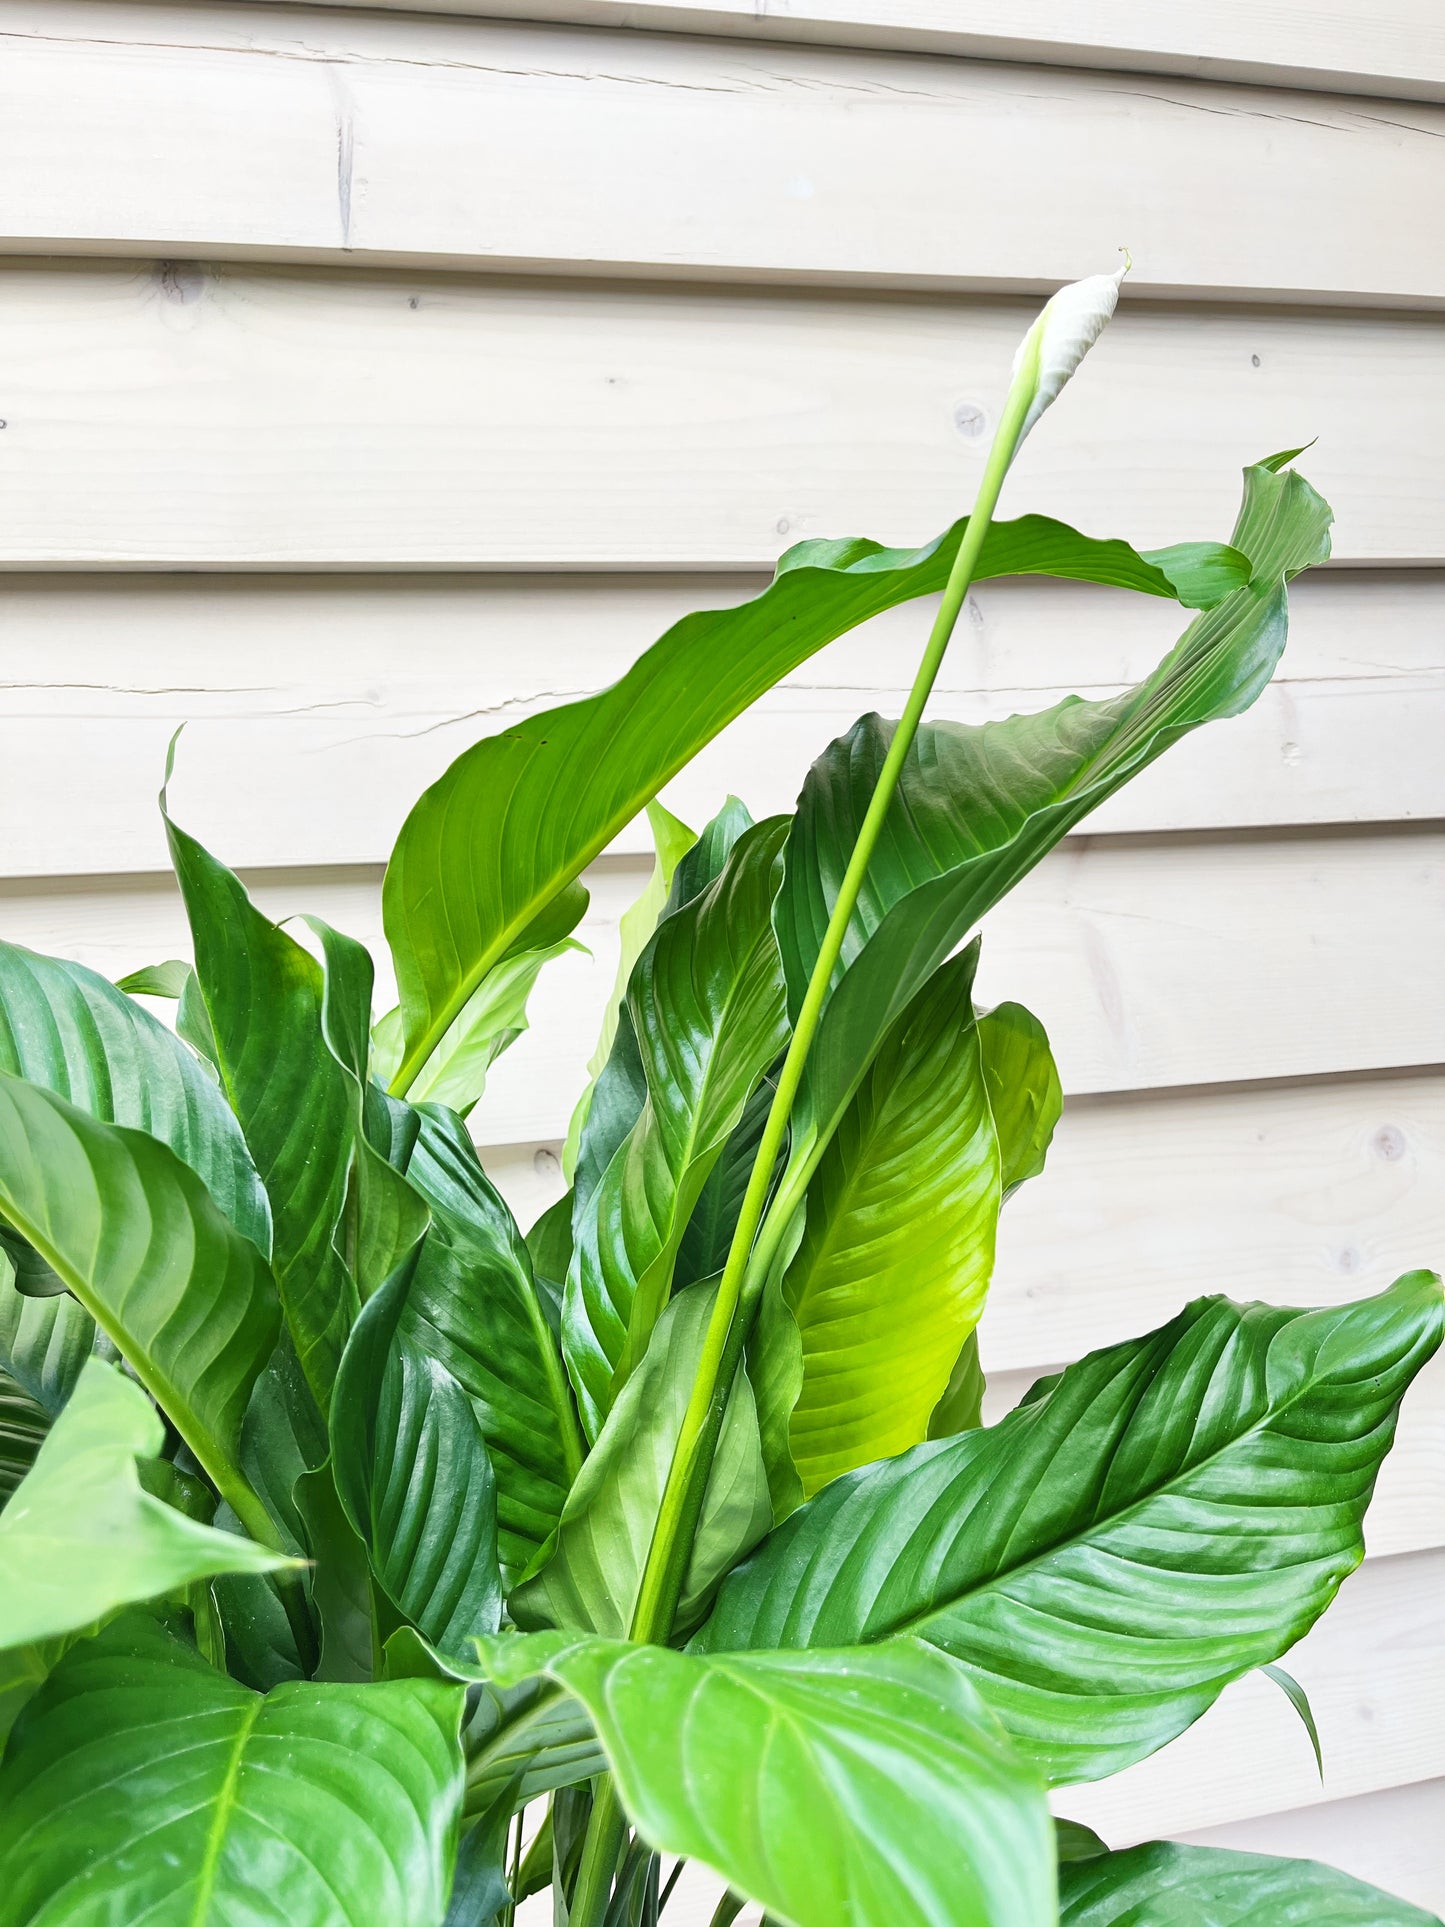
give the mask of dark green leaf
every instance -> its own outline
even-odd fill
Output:
[[[4,1507],[30,1471],[50,1426],[49,1414],[7,1373],[0,1368],[0,1508]],[[4,1639],[5,1620],[0,1618],[0,1644]],[[3,1551],[0,1551],[0,1566],[3,1566]]]
[[[65,1404],[94,1345],[95,1322],[69,1292],[38,1298],[25,1296],[16,1289],[8,1256],[0,1249],[0,1366],[32,1401],[52,1420]]]
[[[374,1662],[371,1581],[366,1546],[348,1519],[337,1492],[330,1462],[313,1471],[306,1472],[295,1483],[295,1502],[302,1521],[306,1550],[313,1563],[309,1598],[320,1630],[320,1653],[314,1677],[325,1681],[357,1682],[372,1679]]]
[[[223,1215],[196,1174],[165,1145],[142,1132],[104,1123],[41,1087],[0,1072],[0,1209],[55,1270],[124,1356],[251,1535],[269,1541],[275,1528],[237,1469],[241,1423],[252,1388],[274,1345],[278,1324],[274,1284],[258,1251]]]
[[[837,1927],[840,1922],[887,1922],[889,1927],[1054,1927],[1053,1836],[1041,1784],[1015,1753],[958,1664],[914,1639],[871,1650],[698,1657],[654,1646],[543,1634],[484,1642],[483,1663],[505,1685],[544,1670],[582,1701],[596,1724],[628,1814],[646,1844],[707,1865],[732,1887],[797,1927]]]
[[[485,1175],[461,1120],[438,1107],[423,1107],[421,1134],[408,1167],[408,1178],[429,1204],[434,1222],[420,1248],[399,1331],[458,1381],[475,1406],[496,1478],[499,1549],[506,1581],[512,1585],[554,1531],[581,1455],[576,1419],[558,1348],[535,1288],[527,1248],[510,1214]]]
[[[367,1302],[354,1327],[338,1375],[330,1422],[336,1488],[354,1528],[368,1548],[373,1574],[400,1613],[443,1652],[458,1651],[470,1638],[495,1631],[500,1622],[501,1586],[496,1547],[496,1496],[492,1470],[477,1414],[457,1381],[403,1324],[415,1270],[405,1266]]]
[[[985,912],[1085,816],[1192,728],[1246,709],[1265,686],[1285,642],[1285,574],[1318,558],[1329,510],[1299,476],[1249,469],[1236,540],[1256,565],[1255,581],[1197,620],[1154,672],[1135,688],[1103,702],[1069,698],[1047,711],[982,725],[924,723],[910,750],[847,934],[794,1114],[793,1165],[805,1172],[826,1140],[889,1026],[922,984]],[[868,716],[820,757],[805,782],[786,853],[784,878],[774,913],[794,1015],[800,1006],[838,891],[893,734],[893,725]]]
[[[1157,1842],[1063,1866],[1060,1873],[1060,1927],[1440,1927],[1436,1917],[1322,1864]]]
[[[162,1422],[140,1388],[104,1362],[92,1359],[0,1517],[0,1647],[28,1645],[81,1629],[125,1605],[168,1593],[221,1571],[270,1571],[286,1563],[280,1556],[247,1540],[200,1524],[142,1489],[135,1461],[158,1454],[165,1438]]]
[[[827,1146],[807,1194],[807,1230],[782,1288],[800,1328],[803,1376],[790,1427],[790,1448],[806,1494],[860,1465],[897,1454],[923,1440],[961,1349],[980,1317],[992,1273],[1002,1168],[971,995],[979,949],[976,943],[936,971],[890,1030]]]
[[[450,1883],[463,1770],[457,1734],[461,1689],[427,1679],[359,1686],[294,1683],[261,1698],[219,1673],[152,1619],[132,1613],[68,1653],[17,1724],[0,1778],[0,1916],[7,1927],[43,1921],[244,1923],[262,1927],[440,1927]]]
[[[700,1285],[680,1294],[665,1310],[644,1360],[623,1389],[566,1501],[554,1554],[538,1575],[512,1594],[509,1606],[519,1625],[555,1625],[623,1638],[629,1634],[642,1576],[716,1295],[715,1287]],[[740,1374],[730,1399],[684,1577],[676,1621],[682,1630],[696,1623],[718,1581],[770,1528],[772,1515],[752,1393],[745,1374]]]
[[[832,639],[883,610],[943,588],[965,525],[962,521],[921,551],[888,550],[864,540],[807,542],[787,552],[769,589],[738,608],[688,615],[641,657],[620,681],[600,694],[514,723],[464,752],[413,807],[394,849],[385,881],[384,916],[400,989],[407,1051],[395,1082],[405,1090],[490,969],[511,953],[556,942],[576,925],[587,900],[574,881],[675,773],[751,702]],[[1050,519],[1034,516],[989,528],[975,576],[1039,573],[1110,583],[1152,594],[1215,601],[1237,586],[1246,566],[1234,553],[1206,544],[1145,558],[1118,541],[1093,541]]]
[[[43,1086],[104,1121],[145,1131],[165,1143],[198,1174],[225,1215],[266,1255],[271,1251],[270,1211],[238,1123],[212,1080],[174,1035],[110,982],[79,965],[0,943],[0,1070]]]
[[[575,1244],[562,1317],[564,1349],[588,1434],[595,1438],[619,1390],[642,1356],[670,1292],[677,1249],[700,1193],[755,1085],[785,1043],[782,976],[769,916],[785,822],[775,818],[748,831],[737,843],[722,874],[701,896],[662,923],[632,974],[626,1006],[640,1055],[648,1094],[641,1112],[574,1227]]]
[[[1230,1680],[1281,1655],[1310,1628],[1363,1555],[1361,1524],[1405,1389],[1442,1339],[1442,1293],[1433,1275],[1414,1272],[1374,1299],[1312,1313],[1201,1299],[1152,1336],[1096,1353],[1061,1374],[996,1426],[938,1442],[836,1481],[790,1519],[724,1585],[714,1612],[693,1643],[704,1651],[860,1643],[911,1631],[958,1656],[1023,1748],[1061,1782],[1106,1776],[1157,1749],[1201,1714]]]
[[[190,922],[200,989],[213,1031],[218,1069],[272,1206],[274,1267],[288,1326],[304,1373],[321,1410],[326,1411],[337,1366],[358,1304],[357,1290],[335,1241],[346,1198],[354,1134],[354,1099],[346,1072],[327,1047],[322,1030],[323,972],[309,952],[254,907],[239,880],[166,816],[172,859]]]
[[[675,1291],[719,1274],[724,1266],[776,1086],[776,1064],[756,1085],[700,1193],[678,1249],[673,1282]]]

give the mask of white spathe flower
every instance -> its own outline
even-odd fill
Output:
[[[1121,284],[1131,264],[1126,252],[1125,264],[1116,273],[1091,276],[1063,287],[1049,300],[1017,350],[1011,371],[1015,379],[1033,372],[1033,393],[1018,436],[1017,447],[1067,383],[1114,313]]]

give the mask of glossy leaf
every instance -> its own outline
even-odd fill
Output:
[[[533,1282],[529,1254],[513,1219],[483,1172],[464,1126],[451,1112],[426,1106],[407,1176],[431,1208],[433,1223],[420,1248],[399,1330],[457,1380],[474,1405],[496,1478],[499,1550],[506,1582],[512,1585],[553,1533],[581,1457],[576,1418],[560,1354]]]
[[[1060,1927],[1438,1927],[1437,1917],[1321,1863],[1157,1842],[1063,1866],[1060,1871]]]
[[[0,943],[0,1069],[53,1091],[102,1120],[142,1130],[165,1143],[196,1172],[226,1216],[266,1255],[271,1251],[270,1207],[236,1119],[213,1081],[176,1037],[117,987],[81,965]]]
[[[273,1219],[273,1263],[285,1315],[305,1376],[323,1413],[359,1300],[335,1239],[346,1199],[354,1132],[354,1104],[346,1073],[327,1047],[322,1034],[323,972],[308,950],[257,910],[238,879],[166,816],[171,855],[193,933],[198,984],[212,1028],[221,1079],[270,1200]]]
[[[799,1511],[729,1578],[694,1644],[707,1651],[871,1642],[907,1630],[957,1655],[1020,1744],[1057,1782],[1101,1778],[1156,1750],[1201,1714],[1229,1681],[1280,1656],[1311,1627],[1364,1554],[1361,1525],[1406,1387],[1439,1345],[1444,1321],[1439,1279],[1413,1272],[1373,1299],[1312,1313],[1201,1299],[1152,1336],[1097,1352],[1040,1386],[997,1426],[934,1443],[835,1482]]]
[[[965,524],[960,523],[922,550],[901,552],[860,540],[806,542],[787,552],[769,589],[737,608],[687,615],[603,693],[516,722],[464,752],[412,808],[394,848],[385,881],[384,917],[401,995],[406,1051],[396,1082],[404,1090],[489,971],[509,953],[558,941],[576,925],[587,899],[574,880],[681,768],[734,717],[827,642],[887,608],[942,589]],[[1247,566],[1235,552],[1212,544],[1142,556],[1120,541],[1093,541],[1046,517],[991,526],[974,576],[1039,573],[1103,582],[1158,595],[1214,602],[1238,586]]]
[[[965,1341],[979,1319],[992,1274],[1001,1188],[1001,1163],[971,993],[978,952],[976,944],[935,972],[887,1035],[823,1155],[808,1192],[806,1232],[782,1288],[800,1329],[803,1376],[790,1427],[791,1453],[808,1495],[840,1474],[921,1443]]]
[[[260,1697],[211,1668],[197,1653],[143,1614],[131,1614],[69,1653],[21,1717],[0,1773],[0,1922],[5,1927],[56,1927],[61,1923],[166,1921],[209,1927],[242,1920],[256,1927],[437,1927],[446,1909],[463,1765],[457,1735],[461,1689],[431,1680],[357,1686],[296,1683]]]
[[[16,1647],[75,1631],[126,1605],[167,1593],[222,1571],[271,1571],[287,1562],[269,1549],[199,1523],[144,1491],[137,1475],[136,1459],[156,1456],[164,1442],[164,1426],[141,1389],[103,1361],[89,1361],[70,1400],[41,1444],[33,1465],[0,1515],[0,1647]]]
[[[49,1415],[8,1373],[0,1368],[0,1510],[5,1507],[30,1470],[50,1425]],[[0,1617],[0,1638],[3,1638],[4,1620]]]
[[[484,1094],[487,1074],[494,1061],[528,1029],[527,1002],[545,964],[580,946],[568,938],[544,948],[522,951],[504,959],[489,972],[440,1041],[408,1093],[413,1102],[441,1103],[465,1117]],[[404,1052],[399,1005],[378,1021],[373,1034],[372,1072],[385,1082],[395,1074]]]
[[[784,824],[776,818],[745,833],[713,886],[661,925],[631,977],[627,1005],[648,1091],[642,1112],[604,1174],[576,1231],[563,1312],[563,1345],[587,1433],[595,1438],[622,1385],[641,1359],[670,1291],[676,1253],[703,1185],[741,1117],[750,1093],[785,1041],[782,975],[769,917]]]
[[[663,1313],[643,1362],[624,1387],[568,1497],[552,1557],[539,1574],[511,1595],[510,1609],[518,1624],[562,1626],[622,1638],[629,1635],[643,1571],[716,1294],[715,1287],[700,1285],[678,1295]],[[772,1513],[752,1392],[744,1373],[734,1385],[683,1580],[676,1621],[682,1631],[695,1624],[718,1581],[771,1527]]]
[[[981,1363],[976,1330],[968,1336],[953,1365],[948,1384],[930,1416],[928,1434],[929,1439],[948,1438],[981,1425],[986,1381]]]
[[[647,1844],[707,1865],[733,1888],[796,1927],[837,1927],[840,1922],[882,1922],[904,1927],[1054,1927],[1053,1835],[1040,1783],[1013,1750],[958,1664],[918,1641],[902,1638],[874,1650],[697,1657],[654,1646],[546,1634],[486,1642],[482,1660],[504,1684],[543,1670],[582,1701],[596,1725],[629,1817]]]
[[[1298,474],[1275,475],[1259,467],[1248,470],[1236,542],[1253,544],[1260,558],[1255,580],[1196,621],[1153,673],[1121,696],[1089,703],[1072,696],[1047,711],[977,726],[927,722],[917,733],[855,909],[794,1112],[794,1163],[805,1169],[836,1124],[885,1032],[916,991],[987,910],[1084,817],[1188,731],[1247,708],[1266,684],[1285,642],[1285,567],[1316,559],[1328,528],[1329,510]],[[871,715],[829,748],[808,773],[792,829],[774,915],[794,1014],[800,1006],[838,890],[892,737],[893,726]]]
[[[367,1302],[354,1328],[339,1372],[330,1423],[336,1487],[354,1529],[368,1548],[373,1574],[398,1611],[442,1651],[459,1650],[466,1640],[498,1629],[502,1587],[497,1563],[495,1483],[478,1418],[466,1394],[443,1365],[420,1346],[412,1328],[401,1328],[415,1271],[405,1266]]]
[[[698,835],[655,800],[646,806],[654,843],[656,861],[641,894],[618,919],[619,961],[613,989],[606,1004],[598,1043],[587,1065],[588,1081],[570,1119],[562,1159],[564,1175],[571,1181],[596,1082],[611,1054],[631,973],[666,908],[676,866],[697,840]]]
[[[10,1260],[0,1249],[0,1367],[47,1417],[53,1419],[65,1404],[95,1343],[95,1325],[88,1312],[67,1292],[41,1298],[29,1297],[16,1290]]]
[[[978,1028],[989,1101],[999,1142],[1004,1201],[1026,1180],[1040,1174],[1063,1107],[1062,1086],[1043,1025],[1025,1007],[1009,1001],[980,1016]]]
[[[176,1427],[199,1463],[254,1537],[269,1538],[272,1526],[237,1470],[241,1425],[250,1392],[275,1343],[278,1325],[275,1287],[256,1247],[220,1212],[196,1174],[158,1139],[98,1120],[45,1089],[0,1072],[0,1209],[50,1264],[119,1350]]]
[[[674,1290],[718,1275],[724,1266],[776,1086],[776,1065],[766,1072],[755,1087],[700,1192],[679,1246],[674,1269]]]
[[[119,979],[115,987],[131,996],[145,995],[174,1001],[179,999],[193,976],[192,966],[183,959],[169,959],[153,965],[141,967]]]

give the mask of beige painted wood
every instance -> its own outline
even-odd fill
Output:
[[[619,286],[212,268],[14,263],[0,269],[0,350],[7,426],[0,438],[0,565],[126,568],[765,568],[803,537],[863,534],[902,545],[926,541],[971,504],[1016,345],[1035,308],[1027,301]],[[1145,547],[1229,535],[1244,462],[1321,436],[1305,466],[1338,512],[1336,556],[1350,562],[1445,561],[1445,479],[1432,451],[1445,442],[1445,328],[1426,317],[1162,308],[1129,299],[1059,409],[1032,436],[1005,490],[1003,513],[1042,511]]]
[[[1367,11],[1304,0],[1201,0],[1184,8],[1165,0],[934,0],[765,0],[753,7],[730,0],[323,0],[329,4],[715,35],[761,40],[950,54],[965,57],[1245,80],[1338,93],[1357,92],[1399,98],[1438,99],[1445,95],[1445,26],[1432,0],[1397,0]]]
[[[1259,1816],[1184,1836],[1190,1843],[1239,1851],[1322,1860],[1439,1916],[1445,1907],[1445,1779],[1383,1789],[1348,1800],[1326,1802],[1314,1807]]]
[[[1037,287],[1095,270],[1124,242],[1134,251],[1140,291],[1395,305],[1437,305],[1445,296],[1445,241],[1430,223],[1385,217],[1414,203],[1436,168],[1437,107],[992,63],[384,14],[6,0],[0,91],[0,172],[25,189],[5,196],[0,245],[31,251],[265,255],[717,277],[810,278],[973,288]]]
[[[0,695],[0,870],[13,877],[165,868],[168,860],[154,796],[169,738],[183,722],[178,784],[195,830],[235,866],[383,862],[411,802],[477,737],[606,683],[687,608],[726,605],[762,585],[739,577],[651,578],[33,576],[0,574],[0,632],[6,637]],[[1338,572],[1304,578],[1293,592],[1292,636],[1276,682],[1249,714],[1180,743],[1089,821],[1101,833],[1445,818],[1445,655],[1445,574]],[[947,661],[932,713],[970,722],[1044,707],[1071,688],[1098,697],[1144,674],[1171,645],[1189,617],[1164,600],[1038,580],[982,584]],[[914,604],[839,640],[734,725],[669,787],[667,801],[699,827],[731,789],[759,815],[791,808],[811,759],[867,709],[897,715],[929,612]],[[641,820],[615,846],[634,855],[651,848]]]
[[[1313,1705],[1326,1761],[1323,1786],[1303,1727],[1277,1687],[1258,1673],[1237,1682],[1193,1728],[1151,1759],[1097,1786],[1065,1789],[1055,1796],[1055,1809],[1094,1827],[1114,1845],[1212,1827],[1278,1810],[1295,1810],[1445,1775],[1445,1623],[1439,1609],[1445,1577],[1445,1548],[1395,1559],[1369,1561],[1345,1583],[1333,1607],[1283,1662],[1305,1688]]]

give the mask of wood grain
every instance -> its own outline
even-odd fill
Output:
[[[0,440],[0,564],[13,567],[242,569],[764,569],[800,538],[854,534],[907,545],[927,540],[970,505],[1031,301],[614,286],[106,264],[11,264],[0,269],[0,350],[7,426]],[[1061,406],[1031,438],[1007,486],[1002,512],[1042,511],[1145,547],[1229,534],[1244,463],[1322,435],[1304,466],[1337,510],[1336,556],[1352,563],[1445,562],[1445,478],[1430,451],[1445,440],[1445,329],[1423,318],[1156,307],[1129,299]]]
[[[642,274],[1032,290],[1097,270],[1128,242],[1142,293],[1427,307],[1445,300],[1445,246],[1435,224],[1383,216],[1411,205],[1433,167],[1439,108],[1126,74],[444,18],[213,6],[86,5],[75,0],[6,0],[0,91],[0,171],[25,187],[5,197],[0,250],[252,256]]]
[[[953,0],[768,0],[760,7],[734,0],[321,0],[328,4],[712,35],[759,40],[939,53],[965,57],[1264,82],[1283,86],[1421,99],[1445,98],[1445,29],[1431,0],[1394,0],[1367,13],[1316,4],[1318,0],[1199,0],[1185,8],[1160,0],[972,0],[965,10]]]

